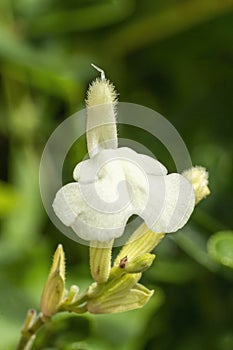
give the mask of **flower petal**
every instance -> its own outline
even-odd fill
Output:
[[[195,203],[195,196],[191,185],[184,177],[179,174],[170,174],[170,175],[163,177],[148,176],[150,185],[150,196],[146,208],[141,216],[145,221],[148,227],[153,231],[159,233],[165,232],[167,233],[176,231],[185,225],[193,211]]]
[[[138,158],[140,159],[140,163],[141,165],[148,175],[154,175],[158,176],[161,175],[165,175],[167,174],[167,170],[165,166],[157,160],[149,156],[141,154],[138,154]]]
[[[79,184],[77,183],[70,183],[60,189],[56,194],[54,201],[52,205],[54,210],[56,214],[59,218],[66,226],[70,226],[75,220],[78,214],[79,213],[75,210],[76,208],[76,200],[77,202],[76,194],[77,190],[78,192]]]
[[[167,170],[162,163],[155,159],[146,155],[139,154],[127,147],[122,147],[115,150],[109,149],[103,150],[97,154],[92,158],[79,163],[75,168],[73,174],[73,179],[80,182],[87,183],[94,182],[98,177],[98,173],[100,166],[106,163],[116,159],[121,160],[128,160],[129,162],[133,162],[143,169],[147,174],[156,175],[167,175]]]
[[[53,204],[55,213],[65,225],[71,226],[78,236],[86,240],[107,241],[119,237],[123,234],[127,221],[131,215],[136,214],[142,217],[150,229],[155,232],[174,232],[185,224],[190,216],[194,207],[194,193],[191,185],[184,177],[178,174],[173,174],[166,176],[166,168],[158,161],[147,156],[138,154],[129,148],[125,147],[114,150],[110,149],[102,151],[90,159],[79,163],[74,170],[74,178],[80,182],[68,184],[58,191]]]
[[[60,189],[57,194],[53,203],[53,208],[56,214],[63,223],[67,226],[71,226],[78,236],[86,240],[92,240],[107,241],[122,235],[128,218],[132,215],[133,211],[131,206],[126,207],[124,210],[113,213],[109,213],[109,211],[102,212],[89,204],[91,203],[95,203],[95,199],[85,198],[85,193],[89,193],[91,197],[92,190],[89,184],[87,185],[85,190],[80,188],[84,187],[77,183],[70,183]]]

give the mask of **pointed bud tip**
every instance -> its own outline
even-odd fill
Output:
[[[44,288],[41,299],[41,310],[45,316],[50,316],[56,313],[64,297],[65,291],[65,256],[63,247],[60,243],[56,250],[53,258],[53,262]]]
[[[54,273],[56,271],[60,274],[61,278],[65,280],[65,255],[62,244],[59,244],[54,254],[52,266],[50,272],[50,274]]]

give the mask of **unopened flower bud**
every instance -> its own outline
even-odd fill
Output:
[[[139,308],[144,306],[153,294],[153,291],[148,290],[148,289],[137,282],[141,276],[141,274],[126,274],[118,279],[107,283],[105,287],[99,294],[94,292],[96,285],[90,288],[89,294],[89,298],[87,304],[87,308],[89,312],[96,314],[112,313],[116,313],[123,312]]]
[[[143,272],[149,268],[152,264],[155,258],[155,256],[154,254],[146,253],[137,257],[131,261],[127,262],[125,266],[125,271],[128,273],[136,273]]]
[[[79,292],[79,287],[76,285],[72,285],[70,288],[70,290],[68,294],[67,298],[64,303],[65,304],[70,304],[74,302],[75,302],[76,298],[77,299]]]
[[[61,244],[60,244],[57,249],[54,255],[52,266],[47,280],[42,294],[41,301],[41,309],[42,313],[46,316],[51,316],[56,313],[64,297],[65,291],[65,258],[63,248]]]
[[[101,72],[101,78],[97,78],[94,82],[92,82],[88,89],[86,102],[87,108],[87,123],[86,127],[87,139],[87,145],[88,151],[90,158],[96,154],[103,149],[108,148],[116,149],[118,144],[117,138],[117,134],[115,114],[116,107],[117,101],[117,93],[115,90],[114,86],[110,81],[106,79],[103,70],[93,65],[92,66]]]
[[[110,272],[111,266],[111,259],[113,240],[106,242],[91,241],[90,252],[90,268],[93,279],[99,284],[104,283],[108,280]]]
[[[125,258],[126,256],[128,261],[132,261],[139,256],[143,255],[144,253],[148,253],[154,249],[160,242],[164,237],[166,233],[157,233],[153,232],[147,227],[145,223],[142,223],[138,228],[131,236],[129,240],[121,250],[116,258],[114,262],[114,266],[119,266],[121,259]]]
[[[208,195],[210,194],[210,191],[208,187],[208,173],[204,167],[199,166],[195,166],[190,169],[183,171],[182,175],[192,184],[194,192],[195,192],[195,201],[196,205],[198,203]]]

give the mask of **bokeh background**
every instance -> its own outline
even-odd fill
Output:
[[[197,207],[188,225],[179,232],[167,236],[155,251],[157,257],[153,267],[144,273],[143,282],[146,286],[155,290],[155,294],[145,308],[117,315],[89,315],[79,316],[61,315],[39,333],[34,349],[76,350],[81,349],[100,350],[146,350],[233,350],[233,272],[224,259],[224,254],[232,257],[233,247],[223,242],[219,245],[223,248],[218,261],[207,252],[207,240],[217,232],[232,229],[233,187],[233,167],[232,163],[233,143],[232,133],[233,81],[233,0],[115,0],[111,1],[91,0],[0,0],[0,220],[0,349],[14,350],[27,309],[32,307],[38,309],[41,292],[51,263],[51,257],[58,243],[63,243],[67,259],[67,285],[78,284],[84,290],[91,281],[88,265],[88,248],[70,240],[59,232],[49,220],[41,202],[38,183],[38,169],[43,148],[49,136],[59,123],[84,106],[85,95],[88,85],[98,74],[89,64],[94,63],[103,68],[120,93],[119,100],[145,105],[156,110],[166,117],[176,128],[183,138],[190,152],[194,164],[203,165],[209,170],[211,195]],[[166,150],[146,132],[119,127],[120,136],[134,138],[144,144],[172,171],[173,165]],[[72,177],[72,169],[77,160],[74,147],[68,156],[63,182]],[[78,146],[85,152],[85,138],[80,138]]]

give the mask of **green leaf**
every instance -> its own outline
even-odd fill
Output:
[[[233,268],[233,231],[220,231],[211,236],[208,242],[208,252],[210,256],[219,262],[223,265]]]

